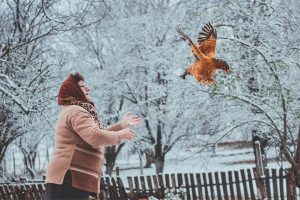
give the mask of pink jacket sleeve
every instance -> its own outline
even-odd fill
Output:
[[[121,142],[120,135],[118,134],[114,131],[110,131],[102,129],[99,128],[90,114],[86,110],[82,108],[71,114],[69,120],[69,125],[83,140],[94,148],[97,148],[102,146],[119,144]]]

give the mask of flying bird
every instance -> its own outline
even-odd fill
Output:
[[[227,73],[230,71],[229,65],[223,60],[216,58],[216,53],[217,33],[215,28],[210,23],[206,23],[206,24],[199,33],[198,36],[197,44],[194,44],[192,40],[179,28],[176,29],[182,39],[187,42],[190,47],[191,45],[192,52],[195,58],[195,62],[185,70],[185,72],[179,77],[185,79],[186,75],[191,75],[195,77],[198,82],[205,85],[214,85],[215,83],[214,76],[217,69],[220,69]]]

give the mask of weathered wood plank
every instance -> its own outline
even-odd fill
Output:
[[[215,198],[214,189],[213,185],[214,185],[212,174],[211,172],[208,173],[209,181],[209,186],[211,195],[211,199],[214,200]]]
[[[197,185],[198,192],[198,196],[200,200],[203,200],[202,185],[201,180],[201,176],[198,172],[196,175]]]
[[[172,187],[176,189],[177,187],[176,182],[176,178],[175,174],[172,173],[171,175],[171,179]]]
[[[151,176],[146,176],[147,182],[148,183],[149,195],[152,196],[154,195],[153,187],[152,183]]]
[[[229,181],[230,195],[230,199],[235,200],[234,186],[232,185],[234,184],[233,181],[232,171],[229,171],[228,174]]]
[[[165,174],[165,183],[167,188],[171,188],[170,181],[170,175],[169,174]]]
[[[139,179],[138,178],[140,177],[135,176],[134,179],[134,186],[135,196],[139,198],[141,196],[139,183]]]
[[[276,169],[272,169],[272,180],[273,190],[272,188],[273,194],[273,199],[275,200],[279,200],[278,197],[278,193],[277,178],[277,171]]]
[[[270,180],[269,169],[265,169],[264,172],[265,170],[265,178],[266,176],[265,180],[266,190],[266,194],[268,199],[271,199],[271,195],[270,184]]]
[[[224,199],[226,200],[230,199],[229,198],[227,187],[226,173],[225,172],[221,172],[222,186],[223,191],[224,195]]]
[[[164,193],[165,187],[163,178],[163,174],[159,174],[158,176],[159,188],[160,197],[163,198],[164,198],[164,195],[165,191]]]
[[[238,171],[234,171],[235,178],[235,182],[237,194],[237,198],[240,199],[242,199],[241,191],[240,186],[240,182],[239,175]]]
[[[291,195],[291,191],[292,192],[290,187],[289,186],[291,182],[291,178],[290,177],[288,173],[286,176],[286,196],[288,200],[295,200],[293,199],[292,199]]]
[[[251,198],[253,200],[257,199],[256,198],[256,196],[254,192],[254,188],[253,184],[254,176],[252,175],[252,171],[249,169],[247,169],[248,180],[249,182],[249,186]]]
[[[144,176],[140,176],[141,190],[141,197],[143,197],[143,198],[147,196],[146,185],[145,181],[145,177]]]
[[[188,174],[185,173],[184,175],[185,185],[186,191],[187,199],[191,199],[190,189],[189,178]]]
[[[125,188],[122,181],[120,177],[117,177],[117,182],[119,189],[120,199],[124,200],[128,199]]]
[[[245,200],[248,200],[249,198],[249,196],[247,186],[247,181],[246,177],[245,172],[244,170],[240,170],[242,181],[243,188],[243,192]]]
[[[130,198],[133,199],[134,199],[135,196],[133,183],[132,178],[133,177],[127,177],[129,187],[130,193]]]
[[[206,173],[202,173],[202,176],[204,185],[203,185],[205,193],[205,198],[206,200],[210,200],[211,199],[208,191],[208,183],[207,182]]]
[[[155,195],[153,196],[159,197],[160,193],[159,195],[159,189],[157,177],[156,175],[152,175],[154,187],[155,189]]]
[[[192,184],[190,184],[192,192],[192,199],[197,199],[196,191],[196,187],[194,178],[194,174],[192,173],[188,174],[190,175],[190,183]]]
[[[282,168],[279,170],[279,179],[280,193],[280,198],[283,199],[285,198],[284,189],[284,172]]]
[[[182,187],[183,185],[183,175],[180,173],[178,174],[177,175],[178,187]]]
[[[215,177],[216,187],[218,199],[222,199],[221,188],[220,181],[219,180],[219,176],[218,172],[215,172],[214,175]]]

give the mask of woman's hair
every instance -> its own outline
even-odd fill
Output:
[[[77,83],[82,80],[83,81],[84,81],[84,77],[79,73],[77,72],[74,74],[72,74],[74,78]]]

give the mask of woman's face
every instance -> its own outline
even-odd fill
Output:
[[[86,97],[86,99],[90,101],[90,96],[89,95],[90,89],[86,86],[82,80],[81,79],[78,83],[79,86],[83,92]]]

